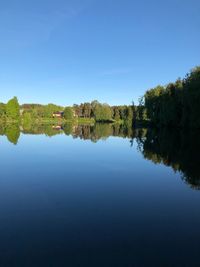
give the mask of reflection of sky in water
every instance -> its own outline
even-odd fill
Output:
[[[146,161],[138,150],[135,141],[132,148],[128,138],[110,137],[105,141],[99,141],[95,143],[78,139],[63,135],[58,135],[51,138],[43,135],[26,135],[22,134],[16,147],[9,143],[5,137],[0,137],[0,145],[1,149],[0,160],[1,177],[0,182],[0,228],[1,240],[0,245],[1,257],[0,264],[11,263],[7,266],[28,266],[36,260],[37,264],[32,266],[70,266],[135,266],[139,266],[166,266],[162,264],[174,262],[179,266],[185,262],[192,266],[196,262],[198,253],[195,247],[200,237],[200,217],[199,206],[200,196],[198,191],[192,189],[181,180],[180,175],[164,165],[155,165],[150,161]]]

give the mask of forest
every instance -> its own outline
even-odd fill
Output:
[[[127,123],[132,125],[134,118],[136,118],[136,111],[137,107],[134,106],[134,104],[127,106],[128,105],[118,106],[110,106],[107,104],[102,104],[95,100],[90,103],[81,103],[80,105],[74,104],[71,108],[70,106],[64,107],[53,104],[42,105],[40,104],[26,104],[20,105],[18,101],[17,97],[14,97],[6,103],[8,104],[0,103],[0,120],[7,122],[20,122],[24,123],[35,122],[61,122],[70,121],[91,122],[120,122]]]
[[[53,123],[72,122],[87,122],[85,123],[106,122],[111,123],[115,122],[124,123],[133,126],[151,126],[159,128],[164,126],[168,127],[189,128],[200,128],[200,65],[191,70],[183,79],[179,78],[174,82],[163,86],[159,85],[154,88],[147,90],[143,97],[139,98],[139,105],[135,106],[133,101],[131,105],[121,105],[111,106],[104,103],[102,104],[95,100],[90,103],[88,102],[65,107],[56,105],[51,103],[46,105],[36,104],[26,104],[20,105],[16,96],[5,103],[0,103],[0,122],[18,122],[26,124],[41,122]]]
[[[185,79],[177,79],[174,83],[170,83],[165,86],[158,86],[147,91],[144,96],[142,100],[147,113],[148,118],[153,126],[155,126],[159,128],[163,126],[171,127],[188,128],[200,128],[200,66],[192,69],[190,73],[186,74]]]
[[[98,121],[110,122],[117,121],[131,121],[132,123],[134,111],[134,105],[126,106],[127,105],[121,106],[110,106],[107,104],[102,104],[97,101],[93,101],[90,103],[81,103],[80,105],[74,104],[73,107],[64,107],[53,104],[44,105],[36,104],[27,104],[19,105],[17,97],[13,97],[15,98],[10,99],[7,104],[0,103],[0,119],[7,121],[18,121],[20,120],[25,121],[45,119],[53,119],[53,114],[58,113],[62,114],[61,119],[66,120],[73,120],[78,118],[91,119]]]

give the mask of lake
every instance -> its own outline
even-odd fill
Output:
[[[56,126],[48,125],[30,125],[24,128],[18,125],[0,125],[0,167],[1,171],[0,192],[0,266],[6,267],[53,266],[63,266],[72,267],[76,266],[111,267],[182,266],[200,266],[199,248],[200,244],[200,149],[199,132],[180,131],[169,129],[134,129],[125,126],[105,124],[87,125],[73,125],[69,124]]]

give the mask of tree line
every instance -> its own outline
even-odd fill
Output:
[[[133,103],[130,105],[111,106],[107,104],[100,103],[96,100],[90,103],[88,102],[65,107],[52,104],[45,105],[37,104],[27,104],[19,105],[18,99],[15,97],[9,100],[7,104],[0,103],[0,121],[21,121],[26,124],[35,121],[47,120],[47,122],[53,119],[53,113],[60,112],[62,119],[71,121],[81,119],[97,122],[122,122],[134,126],[150,124],[157,127],[167,126],[171,127],[196,128],[200,128],[200,66],[195,68],[182,79],[177,79],[174,83],[170,83],[165,86],[158,85],[154,88],[148,90],[139,100],[139,105],[137,106]]]
[[[60,113],[63,120],[68,120],[72,121],[76,119],[87,119],[92,120],[98,122],[107,122],[122,121],[132,125],[137,116],[137,108],[134,104],[130,105],[116,106],[112,106],[105,104],[100,103],[96,100],[89,103],[82,103],[78,105],[74,104],[71,108],[70,106],[64,107],[53,104],[42,105],[40,104],[26,104],[20,105],[18,101],[17,97],[13,97],[7,104],[0,103],[0,120],[9,121],[19,121],[21,120],[25,123],[29,123],[30,121],[41,120],[48,120],[53,119],[53,113]]]
[[[181,79],[177,79],[174,83],[170,83],[165,86],[158,86],[147,91],[144,96],[142,105],[146,111],[148,118],[153,125],[159,127],[164,126],[188,128],[200,128],[200,66],[192,69],[190,73],[186,74],[185,78]]]

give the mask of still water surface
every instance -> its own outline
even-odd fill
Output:
[[[198,146],[193,146],[192,142],[198,143],[191,134],[181,136],[171,132],[159,133],[142,129],[138,130],[108,130],[108,126],[98,126],[101,130],[87,126],[80,126],[49,131],[52,133],[44,135],[41,131],[26,131],[21,129],[21,133],[13,129],[5,130],[0,137],[0,168],[1,172],[0,185],[0,266],[18,267],[29,266],[67,266],[71,267],[78,266],[108,267],[115,266],[125,267],[162,266],[200,266],[200,199],[199,182],[200,174],[199,169]]]

